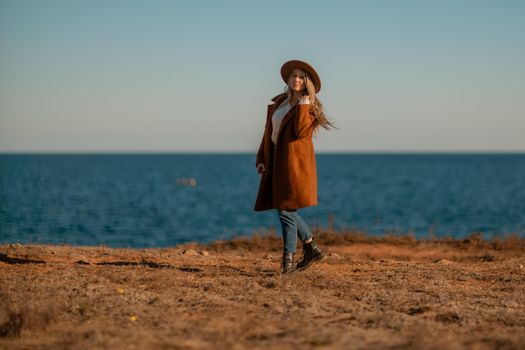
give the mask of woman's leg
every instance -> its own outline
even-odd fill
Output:
[[[278,214],[282,229],[282,233],[284,248],[284,253],[290,253],[294,254],[296,251],[297,239],[298,229],[296,221],[296,211],[292,210],[284,210],[278,209]]]
[[[301,233],[302,230],[302,235],[301,239],[303,243],[303,259],[299,262],[297,264],[296,268],[299,270],[303,270],[307,268],[314,262],[323,258],[324,254],[322,250],[318,247],[316,242],[313,240],[313,236],[309,228],[299,215],[297,215],[296,222]]]
[[[313,240],[313,236],[309,227],[299,215],[297,210],[280,210],[279,208],[278,213],[282,228],[282,232],[284,248],[283,261],[283,273],[293,271],[292,262],[293,264],[293,255],[296,251],[297,239],[298,235],[303,243],[303,249],[304,255],[302,260],[297,265],[297,269],[302,270],[307,268],[314,262],[323,258],[324,254]]]
[[[297,210],[278,210],[279,218],[281,223],[283,236],[283,242],[285,246],[285,252],[289,252],[294,253],[296,249],[296,241],[295,236],[296,234],[303,243],[308,242],[312,239],[313,235],[310,229],[299,214]],[[294,247],[292,250],[292,246]]]
[[[303,243],[311,241],[313,235],[309,227],[304,221],[297,211],[295,213],[295,220],[298,232],[298,235],[300,239]]]

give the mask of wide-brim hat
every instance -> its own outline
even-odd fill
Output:
[[[321,85],[321,81],[319,76],[316,71],[311,65],[306,62],[298,60],[290,60],[282,65],[281,70],[281,74],[282,78],[287,85],[288,83],[288,79],[290,75],[294,69],[299,69],[305,71],[310,77],[315,87],[316,93],[320,91]]]

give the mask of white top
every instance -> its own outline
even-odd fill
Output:
[[[290,103],[286,100],[275,110],[272,116],[272,133],[271,138],[274,144],[277,142],[277,138],[279,133],[280,127],[282,120],[286,114],[290,111],[291,107]],[[308,95],[300,98],[298,104],[308,104],[310,103]]]

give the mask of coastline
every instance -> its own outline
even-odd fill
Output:
[[[192,243],[168,248],[139,249],[53,245],[0,244],[0,349],[44,348],[185,349],[221,348],[226,349],[358,348],[455,349],[516,349],[525,347],[525,238],[516,236],[485,240],[478,234],[462,239],[416,239],[409,236],[372,237],[360,232],[334,232],[318,229],[315,235],[328,256],[307,270],[284,277],[278,273],[281,244],[280,238],[272,234],[203,244]],[[301,257],[300,247],[296,259]]]

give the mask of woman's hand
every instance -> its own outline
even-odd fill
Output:
[[[298,104],[310,104],[310,100],[308,95],[304,95],[299,99]]]
[[[263,163],[259,163],[259,165],[258,163],[256,167],[257,169],[257,173],[261,175],[266,171],[266,169]]]

